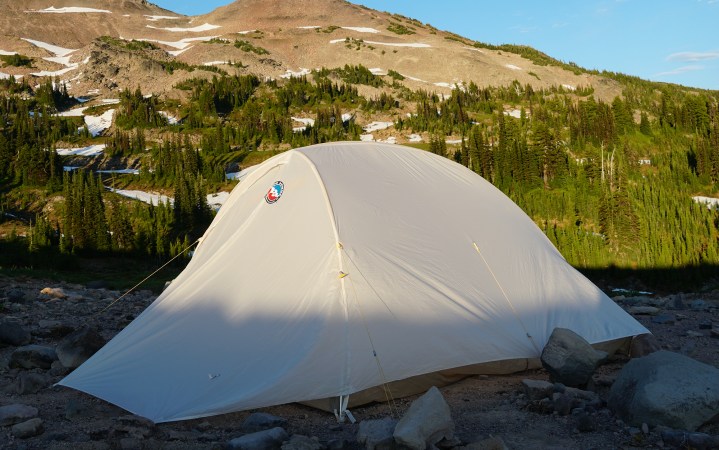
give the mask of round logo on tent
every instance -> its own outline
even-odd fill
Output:
[[[276,181],[266,194],[264,198],[268,204],[272,204],[278,201],[282,195],[284,190],[284,183],[281,181]]]

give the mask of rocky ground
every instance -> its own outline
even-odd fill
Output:
[[[117,333],[155,299],[150,291],[134,292],[104,311],[121,293],[104,289],[101,285],[83,286],[24,279],[0,278],[0,448],[17,449],[163,449],[226,448],[232,440],[253,431],[247,420],[256,411],[240,412],[216,417],[155,425],[101,400],[67,388],[54,386],[82,357],[76,346],[97,347]],[[525,386],[524,379],[543,381],[550,379],[546,371],[538,370],[505,376],[475,376],[441,389],[454,422],[456,438],[439,442],[438,447],[451,448],[473,444],[472,449],[488,448],[597,449],[624,448],[712,448],[719,440],[687,441],[687,435],[673,435],[662,428],[626,425],[606,405],[610,387],[629,357],[615,355],[597,369],[586,391],[565,390],[561,385],[550,386],[547,399]],[[614,299],[652,331],[663,349],[685,355],[714,367],[719,367],[719,291],[659,296],[619,296]],[[280,425],[293,439],[282,448],[320,449],[365,448],[357,439],[360,423],[393,416],[387,404],[377,404],[352,410],[358,424],[338,424],[332,414],[293,404],[267,408],[260,411],[277,417],[266,426]],[[397,416],[403,416],[416,397],[396,400]],[[697,430],[713,436],[719,435],[719,425],[708,424]],[[86,326],[99,332],[84,331]]]

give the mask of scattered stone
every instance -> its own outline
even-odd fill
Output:
[[[38,322],[38,334],[43,336],[54,337],[63,337],[72,332],[76,329],[73,325],[57,320],[48,320],[44,319],[39,321]]]
[[[579,431],[583,433],[597,431],[597,426],[591,415],[584,413],[580,413],[577,418],[577,422],[576,426]]]
[[[289,440],[283,443],[281,447],[282,450],[322,450],[324,447],[320,444],[319,439],[315,437],[311,438],[303,435],[292,435]]]
[[[10,404],[12,405],[0,406],[0,426],[7,426],[12,425],[32,419],[38,416],[38,412],[37,408],[31,406],[20,404]]]
[[[283,427],[287,425],[287,420],[267,413],[251,413],[244,421],[241,426],[241,429],[246,432],[255,432],[278,427]]]
[[[53,362],[50,369],[48,373],[53,376],[63,376],[63,377],[72,371],[72,369],[66,367],[58,360]]]
[[[633,306],[628,308],[628,313],[636,315],[657,315],[661,311],[659,308],[652,306]]]
[[[648,435],[649,433],[649,427],[647,423],[642,423],[641,428],[641,430],[643,434]]]
[[[677,313],[676,316],[675,315],[677,321],[680,321],[685,320],[689,318],[690,317],[684,314]]]
[[[719,338],[719,327],[715,328],[713,328],[710,332],[711,337],[715,338]]]
[[[557,381],[569,386],[576,386],[585,385],[591,378],[598,364],[607,357],[607,353],[595,350],[586,340],[571,330],[562,328],[555,328],[541,354],[541,361],[543,366],[549,373],[552,380]]]
[[[4,344],[5,345],[19,346],[27,344],[31,341],[31,336],[30,332],[23,328],[19,322],[9,318],[0,318],[0,345]]]
[[[37,368],[48,369],[51,367],[53,361],[58,360],[57,355],[54,349],[50,347],[42,346],[34,344],[16,348],[12,353],[10,359],[10,367],[15,367],[29,369]]]
[[[132,437],[121,438],[119,444],[119,448],[122,450],[142,450],[142,443],[139,439]]]
[[[494,436],[474,443],[469,444],[465,447],[461,447],[462,450],[509,450],[502,438],[498,436]]]
[[[357,437],[357,442],[365,445],[366,450],[385,449],[391,446],[394,442],[393,434],[398,421],[391,418],[384,418],[376,420],[364,420],[360,422]]]
[[[28,296],[26,292],[20,289],[13,288],[8,290],[4,294],[8,301],[14,303],[21,303],[28,300]]]
[[[44,430],[43,425],[43,421],[39,418],[35,418],[19,423],[15,425],[11,428],[11,431],[14,436],[18,438],[23,439],[36,436],[42,434]]]
[[[41,373],[23,372],[16,378],[14,386],[16,391],[19,395],[34,394],[38,392],[49,385],[50,381],[48,376]]]
[[[633,337],[630,348],[630,358],[637,358],[645,356],[661,350],[661,346],[653,334],[644,334]]]
[[[686,336],[689,337],[704,337],[704,335],[703,333],[691,330],[690,330],[686,332]]]
[[[559,392],[553,394],[552,398],[553,410],[561,416],[565,416],[570,414],[573,408],[577,406],[577,401],[572,397],[568,395]]]
[[[40,291],[40,294],[49,298],[59,299],[63,299],[67,298],[67,295],[62,288],[54,288],[46,287]]]
[[[555,390],[553,384],[549,382],[541,380],[523,379],[522,382],[525,394],[530,401],[538,401],[542,399],[551,397]]]
[[[713,324],[711,320],[707,319],[702,321],[699,324],[699,329],[710,330],[713,328]]]
[[[689,448],[699,450],[706,450],[719,448],[719,436],[712,436],[704,433],[680,431],[678,430],[667,429],[661,431],[661,437],[664,444],[677,448]]]
[[[65,418],[72,421],[79,418],[83,418],[89,416],[89,412],[85,406],[83,406],[81,402],[76,399],[69,399],[65,407]]]
[[[341,450],[346,449],[350,447],[350,442],[346,439],[333,439],[329,441],[328,440],[326,447],[327,450]]]
[[[288,440],[289,436],[285,430],[279,426],[271,429],[248,434],[231,440],[227,443],[227,448],[231,449],[250,450],[266,450],[279,449],[284,441]]]
[[[719,410],[719,369],[699,362],[682,355],[665,351],[659,351],[645,357],[631,360],[622,370],[611,389],[608,402],[611,409],[626,422],[632,425],[639,426],[643,423],[653,426],[660,425],[693,431],[716,415]]]
[[[66,336],[58,345],[56,350],[58,358],[63,365],[68,368],[77,368],[88,359],[104,345],[105,341],[99,333],[90,327],[85,326],[80,329]]]
[[[423,450],[433,445],[443,439],[452,439],[454,431],[454,425],[449,407],[441,393],[436,387],[432,387],[427,392],[412,403],[407,411],[398,423],[394,431],[394,438],[397,443],[416,450]]]
[[[698,299],[699,300],[695,300],[690,303],[690,309],[696,311],[704,311],[706,310],[708,306],[706,302],[704,300]]]
[[[668,300],[669,308],[675,310],[684,310],[686,307],[683,300],[683,294],[678,294],[671,296],[666,300]]]
[[[661,314],[656,316],[651,319],[652,323],[666,325],[673,325],[675,322],[675,317],[669,314]]]

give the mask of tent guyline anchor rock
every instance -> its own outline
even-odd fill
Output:
[[[233,191],[201,240],[189,264],[154,303],[60,384],[92,394],[155,422],[190,419],[299,401],[344,416],[348,409],[364,403],[389,401],[479,373],[507,373],[540,366],[537,356],[556,327],[570,328],[593,345],[609,349],[622,341],[648,331],[569,264],[525,213],[490,183],[467,168],[440,156],[403,146],[374,143],[344,142],[317,145],[283,152],[255,167]]]

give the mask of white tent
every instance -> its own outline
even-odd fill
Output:
[[[477,174],[443,157],[402,146],[345,142],[312,146],[285,152],[262,163],[236,187],[204,236],[188,266],[146,311],[60,384],[90,393],[156,422],[181,420],[291,402],[337,398],[344,409],[348,396],[389,382],[487,362],[536,360],[554,327],[570,328],[594,344],[646,333],[645,329],[566,262],[539,229],[513,202]]]

